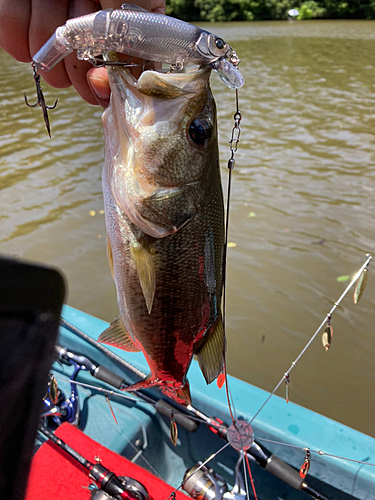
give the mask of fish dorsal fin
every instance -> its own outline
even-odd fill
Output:
[[[146,303],[147,309],[149,314],[151,313],[155,292],[156,282],[155,271],[155,267],[152,255],[149,248],[138,242],[130,244],[131,255],[139,277],[140,283]]]
[[[140,350],[131,337],[129,333],[125,328],[122,321],[119,315],[110,325],[110,326],[99,335],[98,341],[121,349],[130,352],[139,352]]]
[[[225,342],[224,337],[224,333],[221,314],[217,319],[212,330],[207,339],[203,344],[195,353],[198,359],[199,365],[207,384],[209,384],[215,380],[222,370],[224,361],[224,348]]]
[[[137,5],[127,3],[123,3],[121,6],[122,11],[123,10],[133,11],[148,12],[149,14],[149,11]]]
[[[113,254],[111,246],[108,235],[107,238],[107,257],[110,269],[111,274],[113,279],[114,279],[114,269]]]

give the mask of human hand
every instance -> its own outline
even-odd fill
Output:
[[[123,0],[79,0],[19,0],[0,0],[0,46],[18,61],[25,62],[31,62],[32,58],[58,27],[64,24],[70,18],[81,16],[103,9],[110,8],[117,9],[121,7]],[[93,68],[90,63],[78,60],[75,53],[71,53],[50,72],[41,71],[42,78],[52,86],[58,88],[65,88],[73,85],[82,98],[91,104],[99,104],[104,107],[108,106],[110,93],[107,75],[105,68]],[[165,0],[131,0],[131,2],[155,13],[165,13]]]

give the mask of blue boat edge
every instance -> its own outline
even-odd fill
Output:
[[[375,463],[375,439],[354,429],[292,402],[287,403],[284,399],[274,395],[251,425],[257,440],[275,454],[295,468],[300,469],[304,459],[302,448],[309,447],[312,452],[309,475],[330,485],[356,498],[367,500],[375,499],[375,468],[354,461]],[[229,422],[230,418],[224,389],[219,389],[215,382],[207,387],[197,363],[194,359],[188,374],[194,406],[205,413]],[[229,385],[238,417],[250,421],[268,397],[269,392],[229,375]],[[61,315],[65,320],[96,340],[102,331],[107,327],[109,323],[65,304]],[[105,347],[144,373],[148,373],[148,367],[142,353],[129,353],[109,346]],[[319,449],[330,455],[319,456]],[[337,457],[344,457],[355,461],[343,460]]]

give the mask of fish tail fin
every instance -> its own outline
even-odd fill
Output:
[[[191,397],[189,385],[187,380],[184,385],[177,383],[177,386],[172,385],[168,385],[152,376],[150,373],[145,379],[123,389],[123,391],[127,392],[131,392],[144,389],[149,389],[154,387],[158,387],[166,396],[180,404],[187,406],[187,405],[191,404]]]
[[[224,363],[225,342],[223,325],[221,313],[216,320],[210,333],[205,341],[199,345],[195,353],[198,359],[199,365],[207,384],[209,384],[215,380],[222,371]]]

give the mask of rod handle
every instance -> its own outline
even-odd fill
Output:
[[[171,405],[161,398],[156,405],[156,410],[162,415],[168,418],[172,417],[171,416],[171,412],[173,412],[173,418],[175,422],[179,424],[183,427],[190,432],[194,432],[198,428],[198,424],[193,420],[189,417],[181,413]]]
[[[104,366],[97,366],[92,374],[93,376],[99,380],[109,384],[110,385],[111,385],[117,389],[121,389],[124,385],[124,379]]]

